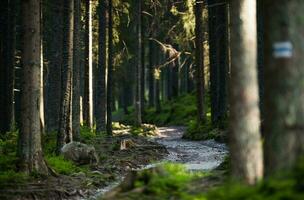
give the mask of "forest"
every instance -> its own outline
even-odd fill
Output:
[[[1,0],[0,9],[0,200],[304,200],[304,27],[304,0],[195,0]]]

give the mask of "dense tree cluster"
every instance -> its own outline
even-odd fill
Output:
[[[64,145],[80,139],[80,127],[85,126],[99,134],[112,134],[112,112],[122,109],[125,114],[134,113],[132,119],[133,125],[139,126],[145,122],[146,108],[154,108],[155,113],[160,113],[162,109],[162,102],[172,100],[183,94],[195,93],[197,102],[197,127],[209,123],[208,112],[210,107],[212,127],[226,128],[226,121],[229,120],[229,134],[233,171],[233,175],[250,184],[254,184],[264,176],[292,167],[303,154],[304,137],[302,132],[304,124],[303,95],[303,79],[304,75],[302,54],[304,50],[302,28],[304,22],[301,11],[304,2],[283,0],[277,2],[254,0],[145,0],[139,1],[123,0],[4,0],[0,6],[0,132],[4,133],[15,129],[19,129],[18,156],[20,160],[19,169],[27,173],[36,172],[48,175],[50,173],[42,154],[41,135],[57,131],[57,154]]]

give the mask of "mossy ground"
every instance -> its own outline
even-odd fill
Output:
[[[84,127],[81,128],[81,142],[94,146],[100,159],[99,165],[85,165],[79,166],[72,162],[64,159],[62,156],[56,156],[55,152],[56,144],[56,133],[51,133],[43,136],[43,150],[45,159],[48,165],[57,175],[48,177],[42,177],[38,174],[32,174],[28,175],[18,172],[17,165],[16,149],[17,145],[17,132],[8,133],[1,136],[0,141],[0,199],[34,199],[46,199],[50,195],[53,199],[70,198],[90,195],[93,191],[106,185],[131,169],[139,167],[161,159],[166,154],[166,150],[162,147],[146,139],[145,135],[154,134],[157,130],[155,126],[147,125],[137,128],[129,127],[130,129],[122,134],[118,133],[113,136],[108,136],[102,133],[97,133]],[[125,140],[132,141],[132,145],[125,149],[121,150],[121,143]],[[123,130],[127,126],[119,125],[116,129]]]

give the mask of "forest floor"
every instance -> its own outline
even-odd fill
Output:
[[[194,141],[186,140],[182,138],[185,132],[185,127],[160,127],[159,130],[159,135],[152,138],[152,141],[164,146],[167,150],[169,154],[160,162],[148,165],[143,169],[152,171],[156,170],[165,163],[182,164],[186,171],[199,172],[203,172],[205,173],[215,169],[220,166],[221,163],[223,163],[228,152],[226,145],[222,143],[215,142],[214,140],[200,141]],[[131,172],[132,176],[134,177],[130,178],[130,174],[125,179],[122,184],[115,188],[105,194],[105,199],[133,199],[128,196],[133,192],[138,193],[138,189],[130,187],[136,180],[138,175],[142,170],[137,171],[135,177],[133,172]],[[217,176],[209,176],[196,182],[200,187],[206,189],[220,183],[225,176],[223,175],[223,171],[218,171],[213,173]],[[130,188],[125,190],[126,185]],[[139,198],[138,196],[133,198]]]
[[[105,188],[110,184],[119,181],[128,171],[141,168],[147,165],[162,159],[168,154],[167,150],[161,145],[149,140],[147,137],[130,134],[128,127],[125,131],[119,130],[115,130],[115,136],[111,137],[106,136],[100,137],[95,137],[89,140],[87,138],[86,143],[94,146],[99,157],[100,161],[98,165],[81,167],[77,172],[65,175],[58,172],[58,176],[42,177],[38,177],[18,183],[12,182],[5,182],[0,184],[0,200],[13,200],[18,199],[22,200],[43,199],[52,199],[56,200],[63,199],[86,199],[99,193],[101,188]],[[71,169],[64,169],[65,166],[58,166],[58,169],[65,171]]]

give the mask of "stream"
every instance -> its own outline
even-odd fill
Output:
[[[223,161],[228,152],[226,145],[217,142],[213,140],[201,141],[191,141],[182,139],[183,134],[185,131],[185,127],[163,127],[159,128],[160,135],[150,139],[166,147],[169,153],[161,162],[144,166],[140,170],[154,167],[164,162],[170,162],[184,164],[188,170],[197,171],[206,171],[214,169],[220,165]],[[122,180],[110,184],[109,186],[108,186],[97,191],[95,195],[86,200],[94,200],[100,198],[102,195],[111,190],[120,184]]]

